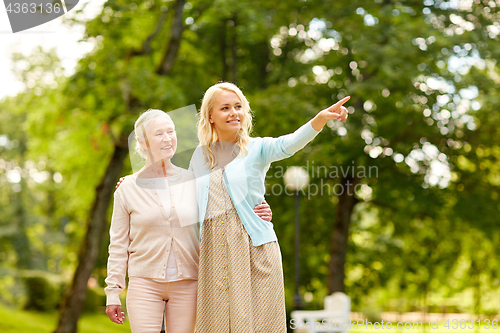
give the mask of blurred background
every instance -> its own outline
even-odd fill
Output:
[[[302,166],[309,174],[309,185],[299,194],[300,248],[300,279],[298,288],[302,310],[322,309],[324,297],[339,290],[350,296],[353,313],[379,321],[386,313],[447,314],[468,314],[472,318],[493,319],[500,310],[500,236],[498,229],[500,204],[500,66],[500,17],[498,0],[406,1],[382,0],[283,0],[278,2],[258,0],[138,0],[80,1],[74,10],[50,23],[12,35],[4,10],[1,14],[0,185],[0,330],[4,332],[75,332],[78,319],[80,332],[127,332],[130,328],[112,324],[103,313],[109,224],[114,186],[119,177],[132,173],[126,140],[138,115],[150,107],[169,111],[193,104],[199,109],[204,90],[222,80],[237,83],[248,98],[255,115],[254,136],[277,136],[292,132],[324,108],[349,95],[349,119],[346,123],[330,122],[310,145],[289,159],[274,163],[268,173],[266,198],[273,210],[273,222],[282,250],[288,313],[296,308],[295,213],[294,192],[284,191],[283,173],[290,166]]]

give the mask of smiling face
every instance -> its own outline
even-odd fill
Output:
[[[157,117],[150,122],[146,128],[146,135],[149,143],[151,155],[147,151],[148,161],[152,156],[153,160],[151,162],[156,162],[165,159],[171,159],[175,153],[177,146],[177,139],[174,125],[172,121],[166,118],[161,117]],[[145,142],[141,142],[141,145],[148,151]]]
[[[242,103],[238,96],[233,92],[224,90],[220,90],[215,97],[209,120],[217,133],[220,141],[229,141],[233,142],[236,134],[241,129],[241,125],[244,115]]]

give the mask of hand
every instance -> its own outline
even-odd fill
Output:
[[[121,305],[108,305],[106,308],[106,313],[112,322],[116,323],[117,324],[123,324],[124,316],[124,312],[121,312]]]
[[[254,208],[254,212],[262,219],[270,222],[272,219],[272,212],[270,206],[264,201],[263,203],[255,206]]]
[[[328,120],[334,119],[339,120],[343,122],[347,119],[348,115],[347,109],[342,105],[350,99],[349,95],[338,102],[327,108],[321,111],[312,119],[311,124],[316,131],[320,131],[326,124]]]
[[[326,119],[330,120],[331,119],[335,119],[339,120],[343,123],[348,117],[348,113],[347,109],[343,106],[350,98],[350,96],[348,96],[334,104],[328,108],[321,111],[320,113],[323,113],[323,115]]]
[[[124,181],[125,177],[121,177],[119,181],[118,181],[116,186],[115,187],[116,189],[120,186],[123,181]]]

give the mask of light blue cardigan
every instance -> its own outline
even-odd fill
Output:
[[[224,174],[225,185],[245,229],[251,238],[253,247],[277,240],[272,223],[264,220],[257,216],[253,210],[256,205],[264,202],[265,188],[265,177],[271,163],[291,156],[316,137],[319,131],[314,130],[310,121],[292,133],[277,138],[265,137],[252,138],[248,146],[248,154],[236,158],[225,167]],[[205,218],[208,201],[210,171],[200,146],[198,146],[191,160],[189,169],[195,172],[197,188],[197,196],[200,220]],[[199,226],[202,228],[203,220]]]

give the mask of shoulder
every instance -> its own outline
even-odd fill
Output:
[[[273,137],[258,137],[253,140],[253,146],[257,149],[262,149],[262,147],[267,147],[272,145],[276,143],[277,141],[277,139]]]
[[[183,177],[194,177],[194,172],[186,169],[180,168],[180,175]]]
[[[261,146],[265,141],[268,138],[264,137],[252,137],[249,142],[247,147],[249,150],[253,148]]]
[[[120,195],[118,196],[122,196],[125,195],[131,191],[135,190],[137,187],[137,183],[136,185],[137,179],[137,174],[126,175],[120,186],[115,190],[115,196]]]
[[[169,179],[171,182],[186,181],[193,179],[194,179],[194,171],[188,170],[178,167],[178,168],[180,172],[178,175],[170,177]]]
[[[205,160],[205,157],[203,151],[203,147],[200,145],[196,147],[192,155],[191,160],[191,164],[196,163],[198,164],[199,163]]]
[[[198,145],[193,153],[190,163],[190,170],[194,171],[197,176],[201,173],[205,173],[208,169],[208,164],[206,156],[205,157],[203,146],[199,145],[199,147]]]
[[[198,158],[203,157],[203,147],[200,145],[198,145],[195,149],[193,153],[192,158]]]

